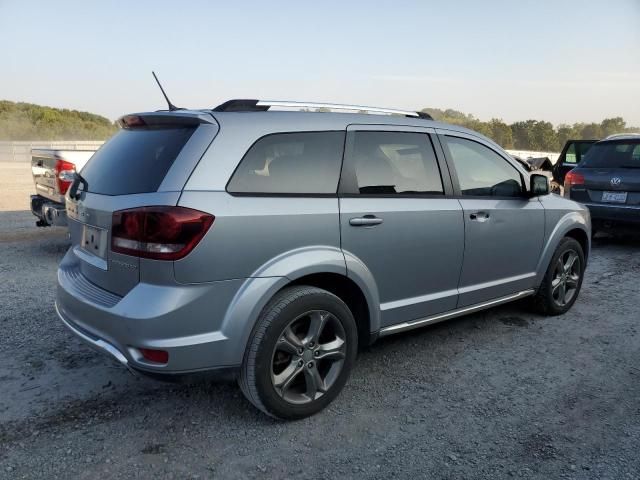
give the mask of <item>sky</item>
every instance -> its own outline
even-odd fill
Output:
[[[0,0],[0,99],[90,111],[114,119],[126,113],[164,108],[164,101],[150,73],[155,69],[174,104],[184,107],[209,108],[231,98],[333,102],[413,109],[428,107],[456,109],[485,120],[498,117],[508,122],[530,119],[547,120],[555,124],[598,121],[620,115],[631,125],[640,126],[640,0],[560,0],[332,1],[176,1]]]

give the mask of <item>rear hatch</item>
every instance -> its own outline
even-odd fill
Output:
[[[218,127],[211,115],[201,112],[159,112],[122,117],[120,121],[123,128],[96,153],[86,165],[70,189],[66,199],[72,248],[79,261],[80,273],[93,284],[118,295],[123,296],[140,282],[142,262],[154,262],[135,256],[112,251],[112,226],[115,212],[149,206],[175,206],[187,179],[217,133]],[[122,218],[122,214],[116,214],[116,218]]]
[[[629,206],[640,205],[640,138],[638,139],[605,141],[595,144],[588,152],[578,168],[571,172],[572,182],[578,177],[578,184],[571,185],[571,198],[580,202]]]

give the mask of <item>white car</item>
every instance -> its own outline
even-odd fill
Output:
[[[35,186],[36,194],[31,196],[30,204],[32,213],[39,218],[35,225],[43,227],[52,225],[59,226],[66,226],[66,215],[64,195],[73,181],[76,172],[80,171],[95,152],[95,150],[67,150],[45,149],[32,149],[32,174]]]

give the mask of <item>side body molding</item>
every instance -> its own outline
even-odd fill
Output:
[[[222,323],[222,332],[225,337],[238,339],[240,345],[246,345],[253,329],[260,314],[270,299],[280,290],[293,281],[305,276],[317,273],[332,273],[348,277],[358,285],[364,294],[370,312],[372,333],[379,330],[379,303],[377,291],[371,274],[361,262],[349,255],[345,260],[345,255],[339,248],[324,246],[311,246],[290,251],[276,257],[262,266],[250,277],[245,280],[230,303]],[[239,351],[234,361],[235,365],[242,362],[244,351]],[[350,269],[347,275],[347,263]]]

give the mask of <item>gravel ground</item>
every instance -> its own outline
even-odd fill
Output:
[[[530,314],[520,305],[506,306],[382,340],[359,355],[356,367],[344,391],[327,410],[311,418],[291,423],[273,421],[252,408],[233,384],[174,385],[135,378],[107,358],[93,352],[69,334],[57,319],[53,307],[56,265],[68,247],[64,228],[37,229],[25,203],[31,187],[23,167],[15,167],[24,187],[10,190],[0,183],[0,191],[11,195],[0,207],[0,478],[340,478],[376,478],[493,479],[497,478],[640,479],[640,280],[640,239],[602,238],[596,241],[581,296],[572,310],[562,317],[546,318]]]

